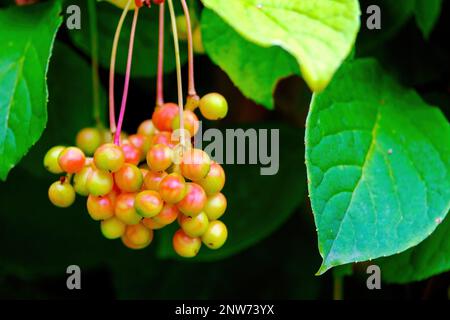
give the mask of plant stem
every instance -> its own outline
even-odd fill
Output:
[[[86,0],[88,5],[89,20],[90,26],[91,50],[92,75],[93,105],[93,117],[97,127],[98,128],[104,127],[103,126],[100,119],[100,98],[99,94],[100,86],[99,76],[98,55],[98,33],[97,18],[96,5],[94,1]]]
[[[343,284],[344,277],[340,275],[336,275],[334,272],[333,277],[333,300],[343,300],[343,294],[344,288],[343,290],[344,282]]]
[[[109,115],[110,129],[112,134],[115,134],[116,130],[115,110],[114,91],[114,85],[115,67],[117,55],[117,51],[119,39],[123,24],[131,4],[132,0],[128,0],[126,5],[119,20],[114,37],[112,50],[110,67],[109,86]],[[87,1],[93,1],[89,0]]]
[[[126,70],[124,87],[119,118],[117,125],[117,129],[115,133],[115,137],[114,141],[116,145],[120,145],[120,136],[122,128],[126,107],[128,95],[129,84],[131,72],[132,59],[133,55],[134,42],[136,29],[139,12],[139,7],[135,8],[130,37],[127,64]]]
[[[180,133],[181,145],[184,146],[185,142],[184,124],[184,120],[183,113],[184,115],[183,105],[184,107],[183,98],[182,79],[181,70],[181,66],[179,45],[177,28],[176,23],[176,18],[172,0],[168,0],[169,9],[170,13],[172,27],[174,44],[176,61],[177,80],[178,96],[179,113],[180,121]]]
[[[186,0],[181,0],[181,2],[186,19],[187,36],[188,44],[188,96],[193,97],[197,96],[195,87],[194,70],[194,58],[193,45],[192,26],[190,12],[186,2]]]
[[[157,85],[157,89],[156,106],[162,106],[164,103],[163,75],[164,70],[164,37],[165,3],[161,3],[159,10],[159,35],[158,54]]]

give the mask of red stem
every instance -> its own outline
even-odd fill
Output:
[[[181,2],[186,19],[187,32],[188,48],[188,96],[193,97],[197,95],[195,87],[194,70],[194,59],[193,44],[192,27],[189,9],[187,5],[186,0],[181,0]]]
[[[131,73],[131,69],[133,53],[135,34],[137,23],[139,13],[139,9],[140,8],[136,7],[134,13],[133,21],[130,36],[130,40],[129,47],[127,64],[123,94],[119,118],[117,125],[117,130],[115,133],[115,137],[114,142],[116,145],[120,145],[120,136],[122,128],[126,107],[127,100],[128,96],[129,82]]]
[[[163,79],[164,65],[164,34],[165,6],[164,2],[160,5],[159,16],[159,37],[158,58],[157,81],[157,89],[156,106],[162,106],[164,103]]]

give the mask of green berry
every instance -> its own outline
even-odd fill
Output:
[[[188,217],[184,215],[180,215],[180,219],[179,222],[181,227],[186,234],[191,237],[201,237],[207,230],[209,225],[209,221],[207,215],[203,212],[201,212],[201,213],[194,217]]]
[[[126,229],[126,225],[122,221],[115,217],[112,217],[112,218],[105,220],[102,221],[100,225],[101,225],[101,231],[104,236],[108,239],[112,239],[111,240],[120,238],[124,234]]]
[[[87,186],[87,182],[90,175],[93,170],[94,169],[90,166],[85,166],[82,170],[74,175],[73,181],[73,185],[76,192],[77,193],[82,196],[87,196],[89,195],[89,191]]]
[[[217,220],[215,221],[211,221],[206,232],[202,235],[202,241],[208,248],[213,249],[218,249],[223,246],[227,239],[228,233],[226,226],[223,222]]]
[[[88,178],[86,183],[89,194],[96,196],[103,196],[109,193],[113,190],[114,185],[114,181],[113,176],[111,173],[97,169],[92,169],[92,170]]]
[[[155,216],[159,214],[163,207],[163,201],[159,193],[151,190],[146,190],[148,191],[143,191],[139,193],[136,197],[135,201],[134,206],[138,214],[146,218],[150,218]]]
[[[50,172],[54,174],[60,174],[64,172],[60,166],[59,167],[58,159],[61,152],[66,148],[62,146],[55,146],[50,149],[46,154],[44,158],[44,167]]]
[[[210,93],[201,98],[199,105],[201,114],[208,120],[218,120],[223,119],[227,115],[228,111],[228,104],[225,98],[221,94],[217,93]]]
[[[71,184],[65,180],[65,177],[60,180],[53,183],[50,187],[48,191],[48,195],[51,202],[54,205],[61,208],[66,208],[70,206],[74,203],[75,199],[75,191]]]
[[[105,171],[114,172],[118,171],[125,163],[125,157],[124,153],[120,147],[112,143],[108,143],[103,145],[98,148],[94,155],[94,161],[97,168]]]
[[[209,196],[206,202],[204,209],[203,209],[205,213],[210,221],[217,220],[225,213],[227,206],[227,201],[225,196],[221,193],[218,193],[211,196]]]
[[[78,133],[76,137],[76,144],[85,154],[89,155],[93,155],[97,148],[101,145],[102,141],[102,135],[100,131],[96,128],[85,128],[78,132]]]
[[[207,176],[197,182],[198,184],[202,186],[205,191],[207,195],[212,195],[217,193],[221,191],[224,187],[226,178],[225,173],[221,165],[215,162],[212,162]]]

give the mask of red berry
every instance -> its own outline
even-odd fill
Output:
[[[158,223],[153,220],[153,218],[144,218],[142,221],[143,224],[148,228],[152,230],[156,230],[164,228],[166,225]]]
[[[160,213],[152,218],[155,223],[161,225],[168,225],[174,222],[177,218],[180,212],[179,212],[178,208],[174,205],[166,203],[163,207]]]
[[[44,167],[50,172],[54,174],[60,174],[64,172],[61,168],[58,162],[59,155],[60,155],[62,151],[64,151],[65,147],[61,146],[55,146],[50,149],[46,154],[44,158]]]
[[[182,257],[189,258],[195,257],[198,253],[201,247],[201,239],[197,237],[193,238],[188,236],[181,228],[173,235],[173,246],[176,253]]]
[[[225,184],[225,173],[221,165],[215,162],[212,162],[207,176],[197,182],[198,184],[202,186],[205,191],[207,195],[211,195],[220,192],[223,188]]]
[[[209,220],[211,221],[219,219],[225,212],[227,207],[227,201],[225,196],[221,193],[217,193],[208,197],[204,209],[203,209]]]
[[[221,94],[217,93],[210,93],[201,98],[199,105],[201,113],[206,119],[211,120],[218,120],[223,118],[227,115],[228,109],[228,104],[225,98]]]
[[[195,113],[189,110],[185,110],[183,114],[184,120],[184,129],[188,131],[190,136],[190,137],[194,137],[198,131],[199,129],[199,120]],[[178,114],[173,120],[172,125],[172,130],[176,130],[180,129],[180,118]]]
[[[114,216],[115,206],[115,201],[116,195],[110,194],[105,196],[97,197],[90,195],[87,201],[87,208],[88,212],[92,219],[97,221],[101,220],[105,220],[110,218]]]
[[[203,210],[207,200],[207,196],[202,187],[195,183],[186,183],[187,191],[186,195],[177,205],[178,209],[187,216],[194,216],[198,214]]]
[[[163,200],[169,203],[174,204],[180,201],[185,197],[187,190],[185,180],[181,175],[176,173],[173,173],[166,176],[161,182],[159,186],[159,192]]]
[[[134,206],[138,214],[146,218],[150,218],[155,216],[160,213],[163,207],[163,201],[160,196],[158,192],[150,190],[146,190],[139,193],[136,197],[135,201]]]
[[[193,181],[197,181],[205,178],[208,173],[210,169],[211,162],[210,158],[207,153],[202,150],[198,149],[192,149],[185,151],[180,165],[182,173],[184,177]]]
[[[172,122],[174,117],[178,114],[179,110],[178,106],[176,104],[172,103],[166,103],[162,106],[158,107],[157,106],[154,112],[152,117],[152,121],[156,128],[161,131],[171,131],[172,129]]]
[[[58,163],[60,167],[64,172],[71,173],[76,173],[82,170],[85,164],[86,158],[82,150],[76,147],[68,147],[63,150],[60,154],[58,158]]]
[[[145,177],[144,180],[144,185],[145,189],[150,190],[157,191],[159,190],[160,182],[161,182],[163,178],[167,176],[167,172],[161,172],[149,171]]]
[[[161,131],[163,132],[158,132],[158,133],[154,135],[151,141],[151,145],[163,144],[171,148],[174,148],[177,144],[178,142],[172,137],[172,133],[167,131]]]
[[[142,186],[143,182],[143,177],[140,169],[133,164],[125,163],[114,175],[114,179],[117,186],[121,191],[126,192],[136,192],[140,190]]]
[[[121,145],[121,148],[124,154],[125,159],[125,163],[129,163],[137,166],[140,163],[142,155],[141,151],[129,142],[126,142]]]
[[[145,157],[147,153],[151,146],[151,139],[147,136],[140,134],[137,134],[129,136],[128,141],[136,148],[140,150],[140,156],[141,154],[140,161],[146,160],[145,159]]]
[[[173,153],[172,149],[165,145],[161,144],[157,144],[150,148],[147,154],[147,163],[149,167],[152,171],[163,171],[170,167],[172,163],[173,159]]]
[[[95,168],[91,172],[88,177],[86,182],[86,186],[89,194],[96,196],[103,196],[109,193],[113,190],[114,185],[114,181],[113,176],[111,173],[105,171],[99,170]]]
[[[136,195],[135,193],[123,193],[118,196],[116,200],[115,213],[116,217],[126,224],[129,225],[133,225],[137,224],[141,221],[142,217],[138,214],[134,206]]]
[[[188,217],[184,215],[180,215],[179,223],[181,227],[186,234],[191,237],[201,237],[207,230],[209,225],[209,221],[207,215],[203,212],[201,212],[201,213],[194,217]]]
[[[76,145],[88,155],[93,155],[96,149],[101,145],[102,141],[102,133],[96,128],[85,128],[78,132],[78,133],[76,137]]]
[[[53,183],[48,190],[48,194],[49,198],[53,205],[62,208],[66,208],[70,206],[74,203],[75,199],[75,192],[72,186],[65,178],[61,178],[61,180]]]
[[[108,143],[103,145],[98,148],[94,155],[94,160],[96,167],[102,170],[112,172],[116,172],[122,167],[125,162],[125,156],[123,150],[118,146],[112,143]]]

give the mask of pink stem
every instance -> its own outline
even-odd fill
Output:
[[[159,39],[158,58],[157,81],[157,92],[156,105],[161,107],[164,103],[163,79],[164,57],[164,21],[165,7],[163,2],[160,6],[159,15]]]
[[[115,133],[115,137],[114,142],[116,145],[120,145],[120,136],[122,128],[126,107],[127,100],[128,96],[129,82],[131,73],[131,69],[133,53],[135,34],[137,23],[139,13],[139,9],[137,6],[135,9],[130,37],[127,65],[126,71],[124,88],[119,118],[117,125],[117,130]]]
[[[188,48],[188,95],[192,97],[197,95],[195,87],[194,70],[194,59],[193,44],[192,27],[189,9],[187,5],[186,0],[181,0],[181,2],[186,19],[187,32]]]

